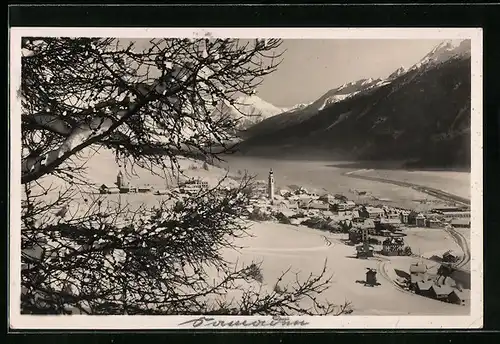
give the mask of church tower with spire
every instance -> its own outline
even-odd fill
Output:
[[[273,171],[271,168],[269,173],[268,180],[268,196],[272,205],[274,202],[274,176]]]
[[[118,188],[122,188],[124,185],[123,175],[121,171],[121,169],[117,175],[116,180],[116,184]]]

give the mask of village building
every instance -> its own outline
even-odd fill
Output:
[[[381,219],[377,219],[373,220],[375,232],[378,233],[387,232],[385,231],[394,232],[397,230],[397,223],[391,223],[391,221],[384,221]]]
[[[361,242],[362,240],[361,228],[351,228],[348,233],[348,235],[349,241],[353,243],[353,244],[357,244]]]
[[[415,225],[418,227],[426,227],[426,219],[424,215],[420,213],[416,216],[415,221]]]
[[[136,193],[137,191],[137,187],[135,186],[130,185],[129,188],[129,192],[132,193]]]
[[[365,219],[361,217],[357,216],[353,216],[352,220],[353,222],[354,223],[361,224],[365,222]]]
[[[460,218],[462,219],[452,219],[450,223],[452,227],[457,228],[470,228],[471,224],[471,223],[470,219],[464,218]]]
[[[416,225],[416,219],[419,214],[419,213],[413,210],[408,214],[408,224],[411,225]]]
[[[382,218],[374,220],[375,221],[379,221],[381,225],[386,225],[395,227],[399,227],[401,224],[401,222],[398,215],[398,217],[396,218]]]
[[[380,230],[378,233],[382,236],[387,237],[391,237],[392,233],[391,231],[387,230]]]
[[[309,194],[308,190],[303,187],[298,187],[300,188],[296,189],[294,193],[297,195],[307,195]]]
[[[426,226],[429,228],[440,228],[444,226],[444,224],[439,220],[430,218],[432,219],[426,219]]]
[[[330,208],[329,204],[318,202],[313,201],[313,202],[308,203],[307,206],[308,209],[315,209],[319,210],[328,211]]]
[[[330,229],[330,231],[340,231],[341,229],[340,225],[335,221],[334,220],[330,220],[330,222],[328,222],[328,226]]]
[[[374,222],[373,221],[369,219],[366,219],[362,222],[356,222],[353,220],[351,221],[356,228],[365,229],[367,230],[369,234],[374,235],[376,234]]]
[[[300,199],[298,200],[299,208],[303,209],[307,209],[309,208],[309,204],[313,201],[312,200],[308,198],[309,199]]]
[[[120,193],[120,189],[114,186],[109,186],[102,184],[99,190],[99,192],[102,194],[115,194]]]
[[[471,217],[470,209],[462,207],[442,207],[440,208],[435,208],[430,211],[433,213],[438,214],[444,218],[445,219],[449,221],[454,219],[469,218]]]
[[[326,218],[332,219],[336,216],[335,215],[332,211],[328,210],[327,211],[323,211],[321,212],[322,216]]]
[[[196,194],[201,192],[204,190],[208,189],[208,183],[203,181],[195,180],[197,181],[189,181],[183,184],[181,188],[182,191],[187,194]]]
[[[276,206],[276,208],[280,211],[288,210],[289,209],[289,205],[290,205],[288,202],[284,201],[281,201],[277,202],[275,206]]]
[[[363,258],[373,257],[374,249],[374,247],[373,246],[366,243],[362,243],[364,244],[358,245],[356,246],[356,250],[357,252],[356,257],[358,258],[365,259]]]
[[[350,229],[349,234],[350,240],[355,244],[361,242],[361,245],[356,246],[357,255],[355,256],[358,258],[362,258],[373,257],[374,250],[373,246],[369,245],[369,238],[368,231],[365,227],[365,229]]]
[[[337,211],[347,211],[348,209],[347,205],[344,201],[343,203],[338,203],[336,206]]]
[[[385,219],[392,221],[398,222],[399,223],[401,222],[400,218],[400,214],[397,212],[395,210],[386,208],[385,210],[384,208],[385,214]]]
[[[433,285],[433,282],[431,281],[420,281],[416,283],[414,289],[413,289],[416,294],[427,297],[431,297],[431,289]]]
[[[404,246],[404,242],[402,238],[389,238],[383,241],[382,255],[383,254],[387,256],[393,256],[400,255],[402,251]]]
[[[422,282],[427,282],[428,280],[427,267],[423,262],[419,262],[410,265],[410,287],[412,290],[416,290],[417,283]]]
[[[253,189],[255,190],[255,194],[260,196],[268,194],[267,193],[267,186],[265,185],[258,185]]]
[[[468,210],[467,208],[461,207],[438,207],[432,209],[431,212],[439,214],[442,214],[450,212],[459,212]]]
[[[120,189],[117,187],[109,187],[111,188],[107,188],[107,190],[106,190],[108,194],[116,194],[120,193]]]
[[[447,302],[449,296],[452,292],[453,290],[450,286],[433,284],[429,292],[429,296],[434,299],[442,301]]]
[[[283,210],[278,212],[278,214],[281,214],[281,216],[285,216],[285,217],[289,218],[293,217],[296,213],[294,211],[287,210]]]
[[[158,190],[154,191],[154,194],[157,195],[167,195],[172,193],[168,190],[164,189],[160,190]]]
[[[343,202],[347,202],[348,200],[349,199],[345,196],[341,194],[335,194],[334,197],[338,200]]]
[[[449,220],[458,219],[469,219],[471,218],[471,214],[470,211],[452,211],[448,212],[445,212],[441,214],[443,217],[445,219],[449,221]]]
[[[108,193],[108,189],[111,188],[112,188],[112,186],[108,186],[104,184],[102,184],[99,189],[99,192],[102,194],[106,194]]]
[[[447,302],[460,305],[466,305],[469,303],[470,297],[470,292],[466,290],[458,291],[460,290],[454,289],[448,296]]]
[[[340,211],[346,211],[353,210],[356,206],[355,202],[351,201],[346,201],[336,204],[337,210]]]
[[[409,216],[410,212],[408,211],[401,211],[400,214],[400,219],[401,223],[406,224],[410,223],[409,222]]]
[[[285,200],[285,198],[278,194],[277,196],[275,193],[274,197],[274,201],[281,201]]]
[[[337,203],[338,200],[335,197],[335,196],[328,194],[324,194],[319,197],[319,200],[328,203],[333,204]]]
[[[445,252],[442,257],[442,261],[448,263],[454,263],[458,261],[460,257],[460,255],[455,252],[450,250],[450,251]]]
[[[137,192],[140,193],[147,193],[152,191],[153,189],[153,187],[148,185],[144,185],[146,186],[141,186],[137,187]]]
[[[345,203],[346,205],[348,210],[351,210],[355,208],[356,206],[355,202],[353,201],[349,200]]]
[[[383,217],[385,214],[384,210],[380,208],[379,208],[364,206],[359,211],[360,216],[366,218],[374,219]]]
[[[119,188],[119,192],[124,194],[125,193],[130,193],[131,191],[129,186],[123,186]]]
[[[284,189],[280,189],[279,191],[279,195],[285,198],[289,197],[293,194],[289,191]]]

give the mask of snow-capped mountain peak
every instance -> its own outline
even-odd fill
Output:
[[[398,77],[406,73],[408,70],[402,66],[397,69],[386,79],[377,79],[371,78],[345,83],[337,88],[330,91],[312,104],[317,104],[317,110],[321,110],[330,105],[352,97],[362,92],[374,89],[387,84],[391,82]],[[416,64],[412,66],[409,70],[414,70],[426,66],[438,64],[446,61],[452,58],[461,57],[466,57],[470,56],[470,51],[471,47],[470,40],[448,40],[442,42],[436,46]]]
[[[421,66],[431,64],[436,64],[444,62],[452,58],[469,57],[471,52],[471,40],[447,40],[442,42],[435,47],[416,64],[410,69],[420,68]]]
[[[284,109],[276,106],[266,101],[255,95],[249,96],[244,96],[237,98],[233,105],[235,108],[246,115],[259,115],[265,118],[271,117],[280,113],[284,112]]]
[[[369,78],[367,79],[362,79],[344,84],[337,88],[330,91],[317,101],[315,103],[320,102],[317,109],[321,110],[330,105],[344,100],[354,96],[364,91],[380,86],[384,84],[384,80],[380,79]]]
[[[406,72],[406,69],[402,66],[401,66],[392,73],[388,78],[389,79],[393,79],[398,77],[402,75]]]
[[[232,102],[226,101],[220,103],[215,109],[213,113],[214,116],[227,115],[230,117],[240,119],[240,127],[244,129],[257,123],[263,120],[287,111],[287,109],[278,107],[262,99],[256,95],[252,95],[248,96],[244,95],[239,97]]]
[[[292,112],[300,110],[310,105],[312,103],[310,102],[308,103],[300,103],[288,108],[287,108],[283,110],[287,110],[284,112]]]
[[[373,80],[373,78],[368,78],[370,79],[367,79],[363,81],[362,81],[361,85],[367,85],[373,83],[374,78]]]

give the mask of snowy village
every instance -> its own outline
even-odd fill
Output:
[[[380,286],[377,273],[382,273],[386,281],[392,283],[396,288],[440,301],[464,305],[468,305],[470,288],[470,273],[468,266],[470,254],[466,241],[457,229],[469,229],[471,213],[469,207],[455,206],[433,208],[426,212],[421,212],[396,206],[359,204],[340,194],[318,194],[299,186],[294,190],[280,189],[276,186],[274,171],[270,169],[267,181],[257,180],[250,196],[250,202],[244,218],[259,223],[272,223],[312,229],[329,234],[344,244],[352,247],[353,257],[366,260],[390,260],[399,257],[408,257],[414,259],[406,265],[407,272],[398,269],[399,273],[391,277],[388,272],[366,267],[365,279],[355,281],[367,286]],[[158,189],[150,185],[135,186],[129,183],[120,170],[113,185],[102,184],[98,192],[104,195],[109,194],[149,193],[153,196],[167,196],[173,200],[181,200],[209,189],[209,183],[201,178],[190,178],[170,188]],[[442,229],[456,239],[463,252],[448,250],[437,256],[423,257],[405,240],[409,229],[424,231],[431,229]],[[324,234],[325,246],[332,246],[332,239]]]

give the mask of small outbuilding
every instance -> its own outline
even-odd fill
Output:
[[[367,272],[366,273],[366,284],[372,286],[378,285],[377,284],[377,280],[376,276],[377,272],[375,269],[368,268]]]
[[[454,304],[463,305],[467,305],[469,302],[470,298],[470,294],[467,290],[460,291],[456,289],[454,289],[449,295],[447,301]]]

